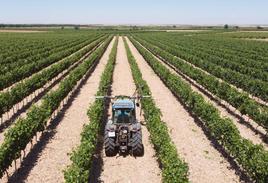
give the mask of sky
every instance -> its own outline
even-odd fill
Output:
[[[244,24],[268,24],[268,0],[94,0],[8,0],[0,0],[0,23],[25,24],[33,23],[48,24],[135,24],[141,25],[150,24],[187,24],[204,25],[227,24],[235,24],[239,25]]]

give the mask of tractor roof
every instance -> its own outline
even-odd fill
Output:
[[[128,99],[120,99],[116,100],[113,104],[112,108],[115,109],[124,108],[128,109],[132,109],[134,108],[134,104],[132,100]]]

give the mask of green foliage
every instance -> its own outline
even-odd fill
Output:
[[[268,131],[268,108],[261,105],[254,100],[249,97],[247,93],[241,92],[235,88],[230,86],[229,84],[223,81],[221,82],[214,76],[206,73],[196,68],[185,62],[181,59],[164,50],[168,50],[168,48],[162,49],[139,38],[135,36],[136,39],[144,46],[155,54],[160,56],[167,62],[174,66],[180,71],[194,80],[199,84],[209,91],[213,94],[221,99],[226,101],[234,107],[238,109],[242,114],[247,115],[253,119],[257,123],[263,127]]]
[[[46,126],[47,121],[51,116],[53,112],[59,107],[62,100],[69,94],[79,81],[87,72],[101,57],[109,43],[112,37],[106,39],[104,43],[91,54],[86,60],[73,70],[69,74],[64,80],[60,82],[59,88],[54,91],[52,91],[45,96],[40,106],[33,105],[27,114],[26,118],[22,118],[16,121],[14,125],[5,133],[5,138],[3,142],[0,147],[0,177],[2,177],[4,173],[11,165],[13,160],[16,160],[19,156],[21,152],[36,134],[36,133],[44,130]]]
[[[200,119],[208,129],[211,136],[215,138],[246,172],[253,179],[257,182],[265,183],[268,179],[268,152],[264,150],[263,146],[259,145],[255,145],[251,142],[241,137],[240,133],[233,123],[229,118],[221,118],[218,110],[204,99],[201,95],[191,90],[190,85],[184,82],[180,77],[175,74],[173,74],[164,66],[149,52],[145,49],[133,39],[131,38],[132,42],[155,72],[162,80],[173,93],[182,100],[193,113],[200,118]]]
[[[65,59],[60,62],[53,65],[49,68],[41,72],[34,75],[28,79],[21,83],[16,84],[16,86],[12,87],[11,90],[3,92],[0,93],[0,116],[11,109],[14,105],[20,102],[26,97],[28,96],[36,90],[39,89],[44,86],[44,85],[63,71],[68,68],[73,64],[78,62],[80,58],[99,44],[106,38],[108,37],[104,36],[94,41],[94,38],[92,41],[89,45],[84,48],[73,54],[69,57]]]
[[[10,86],[13,84],[26,78],[48,66],[59,61],[84,47],[101,36],[99,34],[79,35],[71,37],[66,34],[63,35],[63,37],[57,34],[56,35],[62,38],[61,39],[52,37],[52,41],[49,36],[39,36],[42,37],[38,39],[36,38],[29,43],[28,44],[21,41],[13,41],[19,45],[23,45],[27,48],[20,50],[22,49],[17,49],[23,52],[22,53],[15,51],[17,52],[12,53],[11,48],[8,47],[3,49],[4,54],[0,55],[0,90]],[[6,45],[5,44],[1,42],[0,47],[0,51],[2,46]],[[9,37],[6,42],[13,40]]]
[[[268,75],[267,70],[268,66],[267,59],[267,45],[258,44],[252,41],[237,41],[238,39],[219,38],[210,34],[199,36],[181,36],[159,33],[150,35],[146,34],[139,34],[136,36],[144,42],[145,41],[161,49],[174,57],[175,55],[182,63],[182,59],[198,67],[214,76],[223,80],[265,101],[268,101]],[[250,45],[248,48],[244,45]]]
[[[88,182],[88,181],[92,166],[92,162],[93,156],[96,150],[96,146],[98,141],[98,135],[101,127],[101,123],[103,116],[105,112],[105,104],[104,100],[97,100],[89,107],[88,114],[90,122],[87,126],[86,124],[81,134],[81,140],[80,145],[71,153],[71,157],[72,165],[68,166],[64,173],[65,182],[71,183],[75,182],[84,183]],[[111,51],[108,62],[102,74],[101,79],[98,90],[97,95],[107,95],[109,90],[108,86],[112,83],[112,79],[114,67],[116,59],[118,40],[118,38],[116,38]]]
[[[156,106],[155,101],[151,98],[141,100],[145,119],[147,123],[147,127],[150,133],[150,137],[156,151],[158,159],[159,159],[162,166],[162,170],[163,182],[177,183],[189,182],[188,177],[188,165],[180,158],[178,154],[175,146],[172,142],[168,132],[168,129],[164,122],[161,119],[161,114],[160,110]],[[142,75],[139,69],[135,59],[132,54],[129,48],[125,39],[124,40],[125,46],[127,53],[128,60],[131,68],[133,78],[136,85],[138,88],[141,84],[143,88],[140,94],[143,95],[150,95],[150,90],[145,80],[143,80]]]

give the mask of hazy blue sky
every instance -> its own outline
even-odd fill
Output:
[[[226,24],[268,24],[268,0],[182,0],[98,0],[13,0],[0,0],[0,23],[66,23],[89,24]]]

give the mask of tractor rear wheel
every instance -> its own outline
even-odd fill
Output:
[[[143,156],[144,152],[144,148],[142,142],[142,133],[143,132],[139,131],[135,133],[134,133],[132,137],[132,154],[135,156]]]
[[[113,138],[111,138],[108,136],[108,132],[106,130],[104,140],[105,152],[106,156],[115,156],[117,154],[116,149],[116,145]]]

